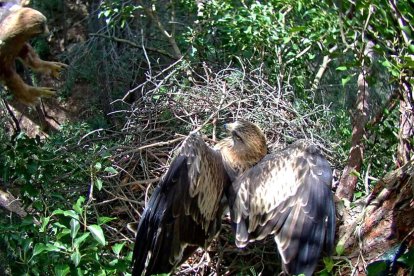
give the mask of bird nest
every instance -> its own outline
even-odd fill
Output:
[[[129,91],[125,97],[114,102],[117,111],[111,115],[125,120],[122,130],[123,142],[114,150],[112,162],[118,173],[106,177],[102,198],[98,204],[98,212],[120,218],[106,229],[113,241],[127,240],[133,243],[134,234],[127,230],[127,223],[139,221],[142,212],[154,188],[172,160],[175,151],[190,131],[199,130],[208,143],[212,145],[223,136],[222,123],[239,118],[243,118],[258,124],[266,134],[270,152],[300,138],[311,139],[334,159],[331,153],[333,144],[322,137],[330,127],[329,109],[325,106],[310,102],[293,102],[293,89],[288,83],[271,86],[259,68],[253,70],[236,69],[231,66],[220,70],[213,70],[205,64],[196,69],[190,67],[181,60],[156,74],[149,70],[145,82]],[[274,241],[269,239],[252,244],[241,251],[235,246],[228,215],[223,220],[223,231],[206,250],[200,249],[175,272],[179,275],[194,275],[231,274],[239,272],[254,275],[262,272],[268,275],[274,274],[279,268]],[[131,105],[125,102],[132,94],[135,100]]]

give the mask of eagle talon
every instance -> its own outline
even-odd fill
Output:
[[[0,6],[0,80],[15,97],[16,99],[25,104],[32,105],[36,103],[40,97],[50,97],[56,95],[56,89],[47,87],[35,87],[27,85],[20,76],[16,73],[15,66],[15,61],[17,58],[26,66],[36,72],[49,75],[55,78],[59,78],[60,72],[69,65],[59,62],[54,62],[41,60],[33,48],[28,42],[29,39],[45,33],[47,18],[40,12],[31,8],[14,5],[12,9],[5,6]]]
[[[68,67],[68,65],[60,62],[49,62],[50,71],[50,75],[55,78],[59,78],[60,75],[62,71]]]

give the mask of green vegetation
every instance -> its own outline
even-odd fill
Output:
[[[3,91],[0,109],[0,123],[6,127],[0,130],[0,189],[16,197],[27,217],[0,208],[0,275],[129,275],[134,235],[127,231],[127,224],[138,220],[154,186],[167,167],[183,136],[198,128],[210,138],[220,137],[222,121],[243,117],[257,123],[266,131],[270,151],[301,138],[311,139],[322,148],[335,170],[337,187],[355,141],[355,129],[362,120],[364,133],[356,145],[363,149],[361,168],[350,173],[358,178],[351,200],[365,200],[382,177],[405,164],[397,162],[400,158],[399,146],[403,143],[414,148],[413,138],[402,138],[402,112],[398,107],[405,101],[412,113],[414,104],[408,93],[414,85],[413,7],[410,1],[371,1],[341,2],[276,0],[266,1],[202,1],[182,0],[160,1],[107,1],[96,7],[83,4],[78,9],[74,1],[36,1],[32,3],[61,27],[51,28],[53,45],[64,45],[62,53],[55,58],[70,64],[59,93],[59,101],[71,115],[64,119],[58,118],[59,129],[45,135],[40,131],[24,132],[17,109],[13,109]],[[200,253],[193,256],[191,266],[199,265],[207,275],[214,273],[216,269],[249,275],[276,273],[276,254],[271,240],[252,246],[242,254],[234,248],[223,253],[222,247],[234,244],[230,226],[225,223],[223,233],[210,253],[215,266],[207,265]],[[339,245],[338,258],[325,258],[319,267],[320,275],[349,273],[356,261],[346,255],[353,250]],[[391,260],[413,273],[413,248],[408,248]],[[385,260],[368,267],[368,276],[389,270]],[[44,40],[37,40],[36,49],[46,55],[50,53]],[[80,35],[75,25],[89,35],[77,40],[68,36],[72,31]],[[402,230],[403,235],[397,244],[404,244],[413,237]],[[363,93],[368,107],[361,111],[360,97]],[[29,115],[40,116],[32,110]]]

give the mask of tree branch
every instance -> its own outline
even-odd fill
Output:
[[[143,48],[143,46],[135,43],[129,40],[124,39],[113,36],[106,35],[95,33],[91,33],[90,36],[92,36],[101,37],[113,40],[117,42],[119,42],[124,43],[136,48]],[[177,60],[177,57],[163,50],[158,49],[150,47],[145,47],[145,50],[161,54],[167,57],[172,59]]]

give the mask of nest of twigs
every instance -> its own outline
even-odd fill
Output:
[[[113,241],[128,240],[133,242],[134,234],[127,231],[127,223],[139,221],[142,212],[154,188],[172,160],[175,150],[190,131],[199,130],[204,136],[207,143],[213,144],[220,139],[224,132],[221,127],[223,122],[240,118],[249,120],[259,125],[267,135],[269,151],[272,151],[298,139],[311,139],[325,151],[330,152],[333,146],[321,136],[330,128],[328,107],[314,103],[292,103],[293,88],[287,84],[281,86],[269,84],[260,69],[250,70],[241,70],[230,67],[214,71],[205,65],[195,71],[181,60],[156,75],[147,74],[145,82],[128,92],[123,99],[113,102],[121,109],[111,115],[126,118],[122,131],[124,143],[117,148],[113,155],[113,166],[117,168],[118,174],[107,177],[105,186],[106,196],[100,205],[105,213],[120,219],[108,229]],[[234,274],[240,272],[253,275],[262,272],[266,275],[274,274],[279,268],[274,241],[270,239],[255,243],[242,250],[236,248],[228,217],[224,217],[222,233],[207,250],[208,255],[204,250],[200,249],[175,272],[184,275]],[[127,98],[133,93],[136,100],[131,104],[124,103]]]

